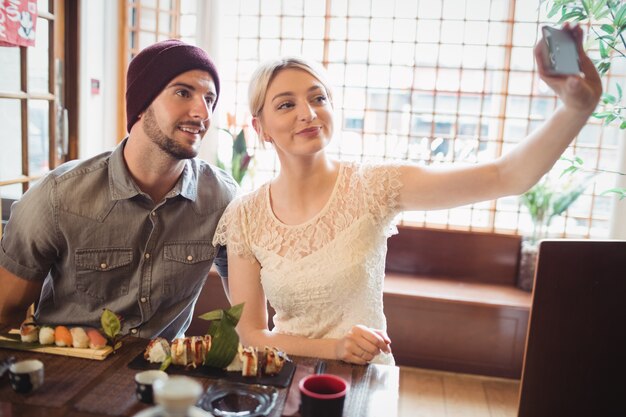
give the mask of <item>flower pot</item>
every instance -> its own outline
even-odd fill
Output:
[[[520,252],[520,261],[517,280],[517,285],[520,289],[531,292],[533,288],[538,251],[538,243],[532,243],[527,240],[522,240]]]

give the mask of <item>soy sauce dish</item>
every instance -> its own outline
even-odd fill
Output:
[[[275,404],[278,392],[274,387],[262,385],[225,382],[221,381],[209,387],[198,404],[199,407],[209,412],[218,417],[258,417],[267,416],[273,408]]]

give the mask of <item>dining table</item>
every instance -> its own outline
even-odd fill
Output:
[[[78,417],[133,416],[152,406],[139,401],[136,396],[134,375],[139,371],[128,366],[145,350],[149,340],[126,336],[121,347],[103,360],[97,360],[6,348],[0,348],[0,362],[12,357],[16,360],[37,359],[44,363],[44,383],[39,389],[27,394],[17,393],[11,388],[7,373],[0,378],[0,417]],[[318,358],[290,356],[294,369],[290,384],[284,387],[278,387],[275,405],[267,415],[271,417],[288,416],[299,416],[298,410],[300,399],[298,384],[301,379],[310,374],[323,372],[340,376],[348,381],[349,387],[344,406],[343,417],[370,417],[379,416],[394,417],[398,416],[399,378],[399,367],[379,364],[355,365],[335,360],[322,360]],[[200,376],[196,372],[191,377],[200,382],[205,390],[219,381],[215,378]]]

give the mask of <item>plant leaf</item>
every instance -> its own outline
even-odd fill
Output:
[[[552,212],[550,218],[560,215],[566,210],[580,197],[587,187],[589,180],[594,176],[589,176],[569,190],[563,192],[563,194],[557,197],[554,201],[552,205]]]
[[[568,174],[576,172],[579,168],[573,165],[570,166],[563,170],[559,177],[560,178]]]
[[[626,22],[626,3],[622,4],[621,8],[615,13],[614,22],[615,27],[619,27],[623,26]]]
[[[247,149],[246,145],[245,136],[244,130],[242,129],[236,137],[233,144],[233,153],[240,154],[246,153]]]
[[[118,317],[115,313],[110,310],[105,308],[101,316],[101,322],[102,328],[105,333],[110,339],[114,340],[120,332],[121,328],[121,323]]]
[[[205,313],[199,316],[198,317],[198,318],[211,321],[214,320],[221,320],[224,314],[224,310],[219,309],[209,312]]]
[[[244,305],[244,303],[240,303],[240,304],[233,306],[229,309],[225,311],[225,316],[228,317],[235,326],[237,325],[241,317],[243,311]]]
[[[235,329],[243,311],[244,303],[233,306],[227,310],[216,310],[202,315],[201,318],[210,317],[214,317],[207,332],[211,337],[211,348],[204,358],[204,365],[220,368],[224,368],[230,364],[237,353],[237,349],[239,344],[239,337]]]
[[[609,24],[603,24],[602,26],[601,24],[601,29],[605,32],[609,34],[613,34],[615,30],[613,26]]]
[[[615,194],[616,194],[620,201],[621,200],[625,198],[626,198],[626,189],[624,188],[612,188],[601,193],[600,195]]]
[[[603,103],[608,104],[614,104],[617,102],[617,98],[614,96],[608,93],[604,93],[602,96],[602,99]]]

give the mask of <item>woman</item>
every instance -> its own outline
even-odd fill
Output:
[[[287,58],[261,65],[252,77],[249,95],[253,126],[261,140],[273,144],[282,167],[277,177],[257,190],[231,203],[220,222],[213,244],[228,245],[230,299],[233,304],[246,303],[238,328],[243,343],[258,346],[271,345],[292,354],[342,360],[359,365],[370,362],[393,363],[382,303],[386,240],[394,231],[393,218],[402,210],[442,209],[524,192],[549,170],[584,125],[598,103],[602,88],[595,67],[582,50],[582,29],[566,27],[577,41],[584,76],[554,77],[547,75],[542,63],[545,46],[541,43],[534,49],[540,76],[556,93],[564,103],[544,125],[530,135],[511,152],[491,162],[444,170],[412,165],[369,165],[334,161],[327,156],[325,150],[333,135],[332,96],[323,74],[313,65],[299,58]],[[267,299],[276,311],[273,331],[267,328]]]

